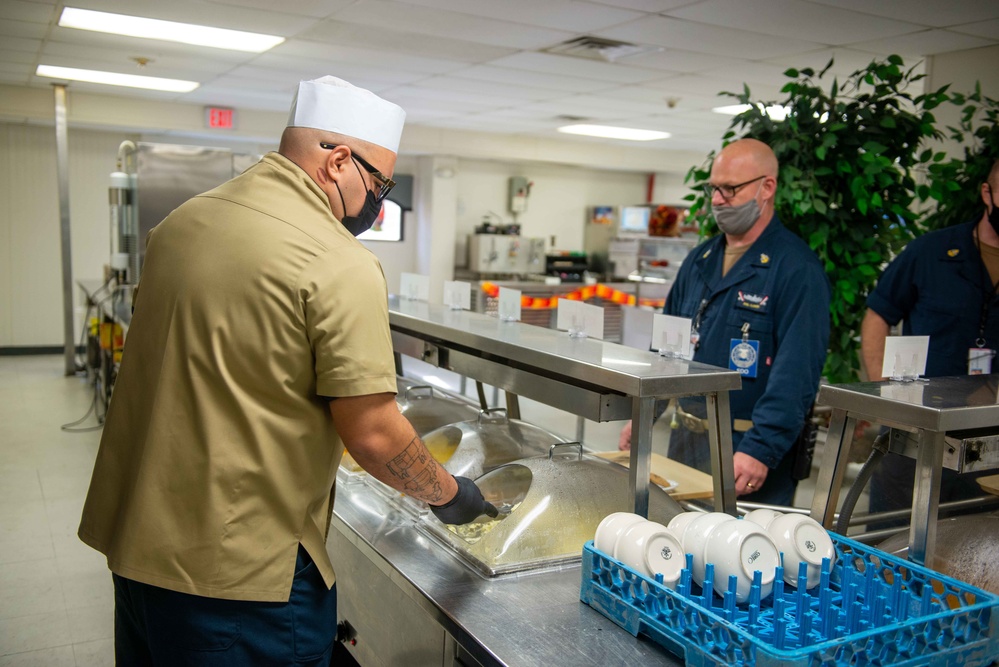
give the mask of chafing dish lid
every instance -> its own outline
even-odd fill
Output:
[[[548,455],[523,459],[497,468],[476,480],[485,498],[502,510],[501,519],[493,521],[481,516],[478,522],[459,527],[444,526],[431,513],[420,518],[426,529],[480,571],[492,575],[578,559],[584,543],[592,538],[601,520],[612,512],[633,510],[634,498],[630,491],[628,469],[615,463],[570,449],[579,443],[552,446]],[[660,488],[652,484],[650,488],[649,518],[664,524],[684,510]]]
[[[452,474],[475,478],[502,465],[519,459],[546,454],[553,444],[564,443],[565,439],[537,426],[519,420],[509,419],[505,409],[497,408],[480,412],[474,420],[451,424],[435,430],[425,436],[424,441],[433,456]]]

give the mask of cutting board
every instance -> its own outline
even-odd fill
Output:
[[[977,478],[978,484],[987,492],[995,495],[999,495],[999,474],[994,475]]]
[[[668,493],[676,500],[682,500],[704,498],[709,498],[713,496],[713,481],[710,475],[658,454],[652,453],[650,480],[657,485],[668,487],[672,485],[670,481],[677,483],[677,487]],[[610,460],[626,467],[630,467],[630,451],[611,451],[609,452],[595,452],[596,456]]]

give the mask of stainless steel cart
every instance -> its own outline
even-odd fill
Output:
[[[346,622],[347,646],[364,667],[395,664],[530,665],[680,664],[676,658],[651,642],[633,638],[604,617],[579,602],[580,572],[578,565],[489,579],[475,573],[418,531],[413,521],[363,484],[339,485],[328,548],[338,570],[338,617]],[[636,513],[648,513],[652,431],[656,400],[689,395],[706,395],[714,474],[715,508],[735,514],[735,496],[728,392],[742,386],[738,373],[693,362],[662,359],[659,355],[597,340],[571,338],[565,333],[439,306],[393,298],[390,303],[390,323],[396,352],[506,390],[508,407],[521,395],[594,421],[633,420],[630,483]]]

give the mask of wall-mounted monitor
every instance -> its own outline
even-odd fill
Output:
[[[619,232],[623,233],[640,234],[648,234],[649,226],[651,215],[651,209],[647,206],[624,206],[620,208],[619,228]]]

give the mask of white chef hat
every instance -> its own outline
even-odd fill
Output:
[[[323,130],[360,139],[388,149],[397,154],[406,114],[402,108],[379,97],[370,91],[333,76],[326,76],[313,80],[300,82],[291,106],[288,127],[305,127]]]

